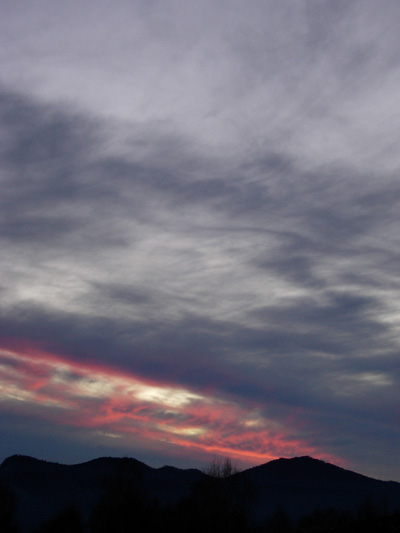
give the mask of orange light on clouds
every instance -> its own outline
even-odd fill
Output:
[[[131,439],[137,437],[142,442],[164,442],[177,447],[209,454],[226,455],[250,464],[264,462],[281,456],[312,455],[328,460],[338,460],[317,450],[300,439],[293,438],[287,429],[276,421],[267,419],[257,407],[248,408],[231,399],[215,393],[211,395],[179,386],[146,380],[127,372],[66,359],[55,355],[35,350],[20,350],[0,349],[0,405],[5,409],[12,408],[14,412],[28,413],[65,425],[97,430],[99,439]]]

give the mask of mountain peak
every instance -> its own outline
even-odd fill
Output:
[[[0,467],[0,483],[4,483],[18,496],[21,509],[21,530],[32,531],[32,525],[38,526],[64,507],[66,495],[87,517],[104,491],[105,483],[110,482],[110,487],[118,487],[121,480],[127,481],[144,494],[148,501],[158,501],[162,505],[175,506],[192,495],[192,488],[205,476],[197,469],[184,470],[169,466],[153,468],[133,458],[101,457],[85,463],[73,465],[63,465],[20,455],[13,455],[5,460]],[[375,505],[385,504],[391,512],[397,509],[400,501],[400,484],[375,480],[309,456],[281,458],[238,473],[233,485],[239,487],[247,487],[253,498],[249,504],[249,516],[257,523],[263,523],[279,509],[284,509],[291,520],[295,521],[306,515],[310,515],[316,510],[336,509],[357,512],[367,495]]]
[[[306,455],[304,456],[298,456],[290,458],[286,458],[282,457],[276,460],[276,461],[280,461],[285,462],[283,461],[288,461],[292,463],[300,463],[309,464],[313,463],[317,464],[318,463],[323,464],[327,464],[326,462],[320,459],[314,458],[310,456]]]
[[[37,464],[43,464],[48,462],[43,460],[42,460],[29,456],[17,454],[15,454],[5,459],[1,465],[2,466],[11,466],[18,465],[25,466]]]

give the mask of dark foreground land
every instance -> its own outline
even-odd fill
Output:
[[[168,466],[154,469],[134,459],[101,458],[82,464],[70,466],[43,461],[23,456],[11,456],[0,467],[0,533],[45,533],[152,532],[171,531],[175,533],[310,532],[400,532],[400,483],[375,480],[309,457],[277,460],[237,473],[229,469],[215,468],[206,473],[194,469],[182,470]]]

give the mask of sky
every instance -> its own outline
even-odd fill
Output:
[[[400,480],[400,235],[398,228],[400,213],[400,61],[400,2],[394,0],[91,0],[0,0],[0,461],[16,452],[65,463],[78,463],[101,456],[132,456],[152,466],[202,467],[217,458],[231,457],[242,469],[282,457],[310,455],[376,478]]]

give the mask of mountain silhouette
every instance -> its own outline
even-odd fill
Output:
[[[290,459],[278,459],[242,472],[241,474],[255,490],[256,495],[254,507],[254,513],[259,521],[279,509],[284,509],[291,519],[297,520],[303,516],[311,514],[317,509],[323,511],[332,508],[339,510],[355,512],[366,504],[392,512],[400,508],[400,483],[376,480],[323,461],[304,456]]]
[[[184,470],[166,466],[156,470],[133,458],[118,458],[106,457],[95,459],[85,463],[73,465],[65,465],[36,459],[28,456],[14,455],[4,460],[0,467],[0,484],[9,488],[17,499],[17,514],[19,518],[19,524],[23,531],[34,531],[38,525],[50,519],[67,506],[77,506],[82,512],[84,519],[87,519],[94,506],[110,484],[116,480],[125,479],[150,498],[156,499],[163,505],[173,505],[189,494],[191,485],[204,475],[198,470],[192,469]]]
[[[159,508],[173,508],[188,500],[193,493],[193,488],[203,482],[203,490],[207,490],[207,474],[195,469],[181,469],[169,466],[153,468],[133,458],[99,458],[82,464],[66,465],[35,459],[31,457],[15,455],[8,458],[0,465],[0,485],[8,488],[15,496],[17,509],[15,514],[22,532],[32,532],[67,506],[74,506],[79,509],[84,522],[88,520],[94,508],[112,484],[122,486],[126,481],[147,502],[157,502]],[[231,475],[233,486],[244,486],[249,502],[247,512],[254,523],[263,524],[281,508],[293,522],[317,510],[324,511],[332,508],[355,513],[365,504],[390,512],[400,509],[400,483],[376,480],[310,457],[299,457],[290,459],[280,459]]]

